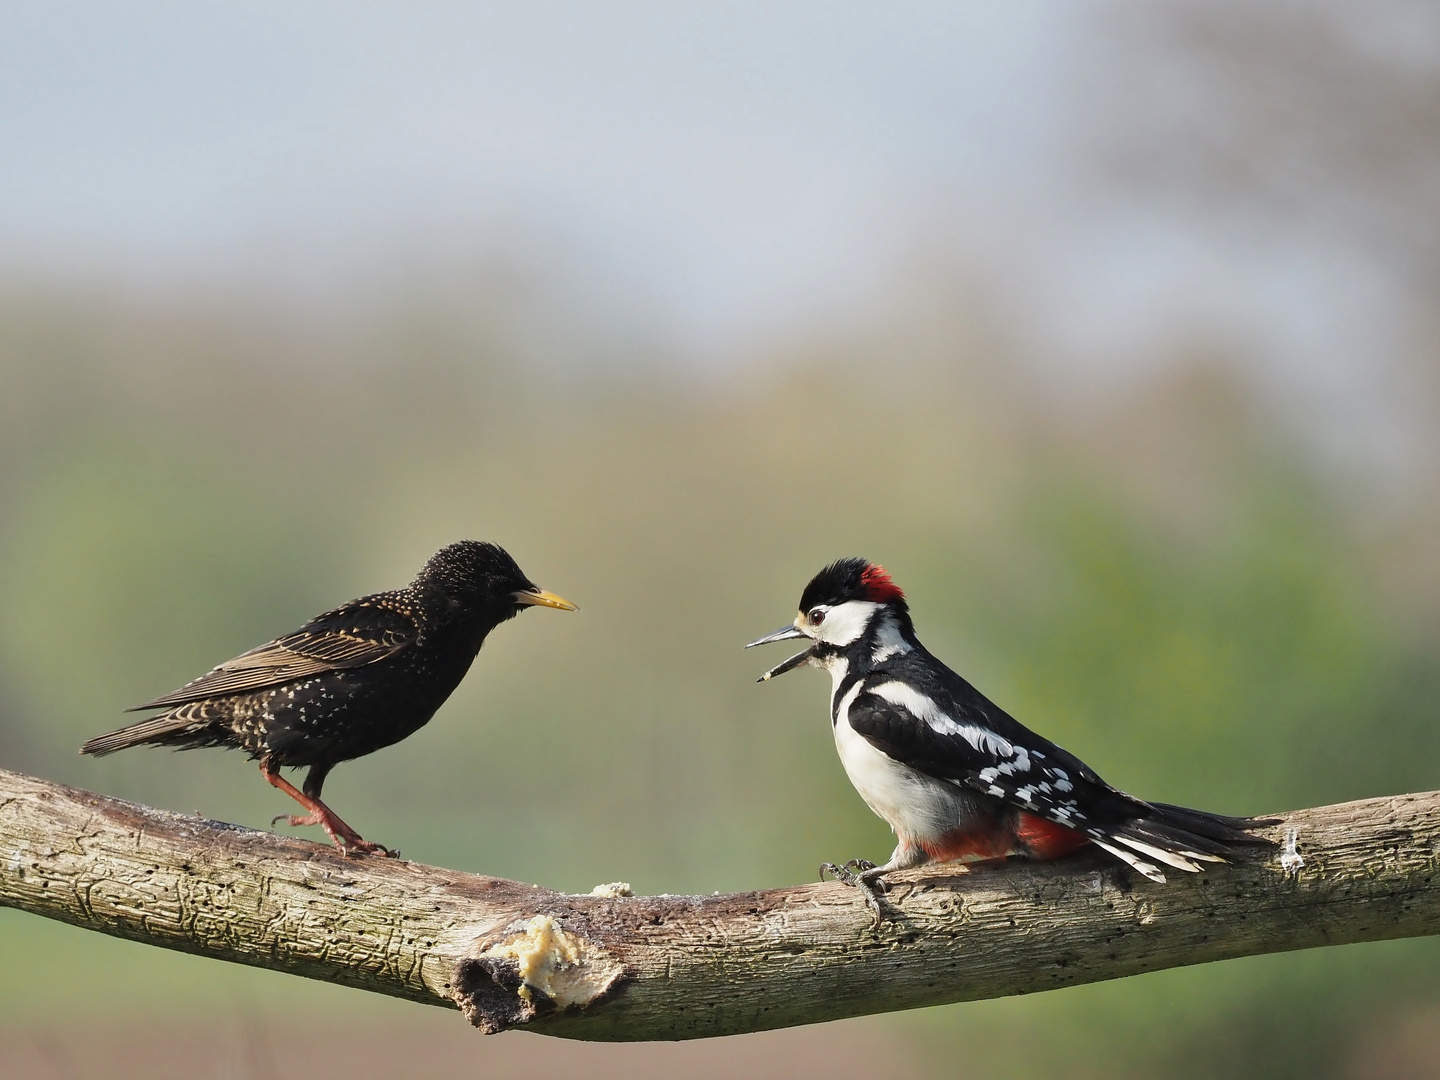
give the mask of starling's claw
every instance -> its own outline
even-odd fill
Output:
[[[388,858],[399,858],[400,854],[398,849],[390,849],[380,844],[357,838],[344,840],[340,845],[342,856],[348,857],[352,854],[378,854]]]
[[[282,820],[291,826],[308,826],[321,825],[322,823],[317,815],[292,815],[280,814],[273,817],[270,825],[272,829]]]

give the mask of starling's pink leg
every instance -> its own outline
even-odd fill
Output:
[[[341,853],[348,856],[352,852],[381,854],[393,857],[397,854],[379,844],[367,841],[335,814],[320,800],[302,793],[280,775],[277,767],[267,755],[259,761],[262,774],[271,785],[291,796],[311,813],[307,816],[280,815],[272,820],[272,826],[284,817],[293,826],[319,825],[325,830]]]

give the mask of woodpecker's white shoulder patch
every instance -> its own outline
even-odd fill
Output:
[[[875,639],[875,645],[871,658],[873,663],[878,664],[891,657],[912,652],[912,646],[904,640],[892,618],[886,617],[878,629]]]
[[[1028,752],[1022,747],[1018,747],[989,729],[970,723],[961,723],[945,713],[934,700],[901,681],[888,680],[869,687],[870,691],[882,698],[905,709],[939,734],[957,736],[964,739],[975,749],[995,756],[1012,759],[996,767],[1000,772],[1008,775],[1018,771],[1029,771]]]

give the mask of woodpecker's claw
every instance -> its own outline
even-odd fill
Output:
[[[825,882],[827,874],[833,875],[836,880],[846,884],[860,886],[860,875],[876,868],[876,864],[864,859],[850,859],[845,864],[837,864],[826,862],[820,865],[820,880]]]
[[[883,897],[886,887],[882,878],[866,876],[877,867],[865,859],[853,859],[842,865],[827,862],[820,865],[820,877],[823,882],[827,873],[833,876],[837,882],[855,887],[861,892],[867,906],[871,911],[877,927],[886,920],[887,914]]]

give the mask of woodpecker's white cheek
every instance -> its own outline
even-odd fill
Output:
[[[817,640],[837,646],[844,646],[852,643],[863,634],[881,607],[878,603],[857,600],[846,602],[829,609],[822,623],[815,631],[814,635]]]

